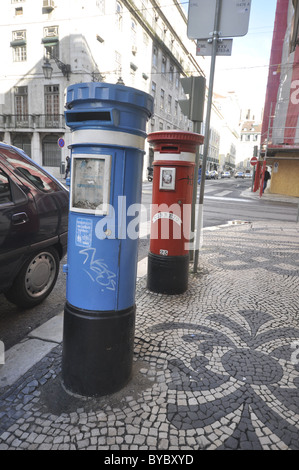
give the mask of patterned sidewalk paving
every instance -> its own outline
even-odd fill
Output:
[[[110,451],[188,451],[221,449],[264,450],[299,450],[299,324],[298,303],[299,281],[299,224],[256,223],[225,227],[204,233],[204,244],[200,252],[198,274],[190,273],[188,290],[185,294],[172,296],[152,293],[147,290],[145,277],[138,281],[136,292],[136,322],[133,376],[128,385],[119,392],[107,397],[85,399],[71,396],[64,391],[61,385],[60,372],[62,344],[61,343],[11,387],[0,390],[0,450],[21,449],[94,449]]]

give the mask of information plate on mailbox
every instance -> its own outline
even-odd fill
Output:
[[[72,159],[72,174],[71,197],[71,211],[76,212],[95,214],[108,214],[109,194],[110,191],[111,155],[105,155],[73,154]]]

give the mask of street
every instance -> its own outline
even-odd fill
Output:
[[[272,221],[287,221],[292,222],[296,221],[298,207],[295,204],[286,202],[275,202],[260,198],[256,195],[254,199],[250,197],[251,179],[236,179],[232,178],[225,180],[209,180],[205,181],[204,211],[204,221],[203,226],[206,227],[223,224],[233,220],[252,221],[264,220]]]
[[[204,215],[203,224],[204,228],[225,224],[230,221],[236,220],[247,221],[275,221],[296,222],[298,208],[296,204],[284,202],[274,202],[256,198],[250,198],[250,192],[246,197],[246,192],[251,186],[251,179],[241,180],[232,178],[227,180],[205,180]],[[2,293],[0,297],[0,339],[4,342],[6,349],[21,341],[27,334],[51,318],[63,311],[65,302],[65,275],[62,270],[67,258],[64,258],[61,263],[60,273],[55,288],[48,298],[40,305],[29,310],[23,311],[7,301]],[[147,256],[149,247],[149,224],[143,224],[140,231],[139,250],[138,259],[141,260]],[[142,203],[149,212],[151,200],[152,183],[145,182],[143,186]]]

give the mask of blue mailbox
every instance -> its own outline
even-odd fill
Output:
[[[147,122],[153,110],[153,100],[151,96],[139,90],[122,85],[93,82],[76,84],[68,87],[65,112],[66,122],[72,131],[69,229],[68,244],[66,301],[64,312],[64,323],[62,369],[62,381],[67,391],[84,396],[100,396],[120,390],[131,377],[135,323],[135,292],[138,252],[138,225],[134,223],[136,216],[135,208],[141,201],[143,156]],[[127,230],[130,223],[135,229]]]

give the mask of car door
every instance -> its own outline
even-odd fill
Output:
[[[0,292],[9,286],[20,268],[26,256],[33,235],[38,229],[38,223],[37,214],[34,201],[31,194],[22,189],[16,182],[14,177],[1,161],[0,164]]]

